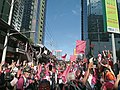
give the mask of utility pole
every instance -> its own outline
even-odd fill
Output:
[[[113,63],[115,64],[117,62],[116,58],[117,60],[116,55],[116,51],[115,42],[114,33],[112,33],[111,36],[112,40],[112,44],[113,56]]]

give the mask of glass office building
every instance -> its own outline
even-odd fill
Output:
[[[82,7],[82,11],[83,10],[81,14],[82,22],[81,21],[82,25],[81,27],[82,32],[82,36],[83,40],[86,40],[87,42],[86,53],[87,55],[90,51],[91,53],[91,46],[95,46],[92,48],[93,52],[92,52],[96,57],[98,53],[101,52],[103,52],[101,51],[106,49],[106,46],[108,50],[112,50],[111,35],[109,33],[105,32],[104,31],[103,17],[102,4],[102,0],[85,0],[85,1],[83,0],[81,3]],[[120,35],[116,34],[115,33],[116,49],[117,50],[119,50],[120,46],[120,43],[117,42],[120,42],[120,37],[119,37]],[[119,11],[118,9],[119,17],[120,17],[120,6],[119,2],[120,4],[119,0],[118,1],[118,7]],[[85,24],[87,20],[87,24],[85,26]],[[86,20],[86,21],[84,20],[85,18]],[[87,4],[84,3],[86,2]],[[87,9],[86,8],[84,7],[87,7]],[[83,29],[86,28],[88,29]],[[87,12],[85,11],[87,10]],[[120,18],[118,19],[120,20]],[[87,14],[87,17],[86,15]]]

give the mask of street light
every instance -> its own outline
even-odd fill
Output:
[[[11,33],[7,36],[15,35],[16,34],[20,34],[31,33],[35,33],[35,31],[27,31],[23,32],[19,32]]]
[[[30,33],[35,33],[35,31],[28,31],[24,32],[19,32],[11,33],[9,34],[8,32],[5,38],[4,46],[3,51],[1,64],[2,66],[5,62],[6,55],[7,49],[7,45],[9,37],[10,36],[17,34]]]

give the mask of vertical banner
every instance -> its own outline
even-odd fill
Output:
[[[76,54],[84,54],[85,53],[86,45],[86,41],[78,40],[76,42]]]
[[[74,48],[74,50],[73,55],[77,55],[76,52],[76,48]]]
[[[117,5],[116,0],[102,0],[103,4],[103,9],[104,23],[104,30],[105,32],[108,31],[106,32],[116,33],[120,33],[119,27],[118,14]]]

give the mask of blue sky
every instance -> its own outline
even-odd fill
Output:
[[[80,0],[47,0],[47,8],[46,17],[45,34],[45,45],[48,49],[53,50],[62,50],[62,52],[63,56],[66,52],[68,54],[67,58],[68,58],[70,57],[68,56],[73,54],[73,50],[75,47],[75,42],[76,40],[81,39],[80,32],[81,34],[80,30],[81,26],[80,28]]]

